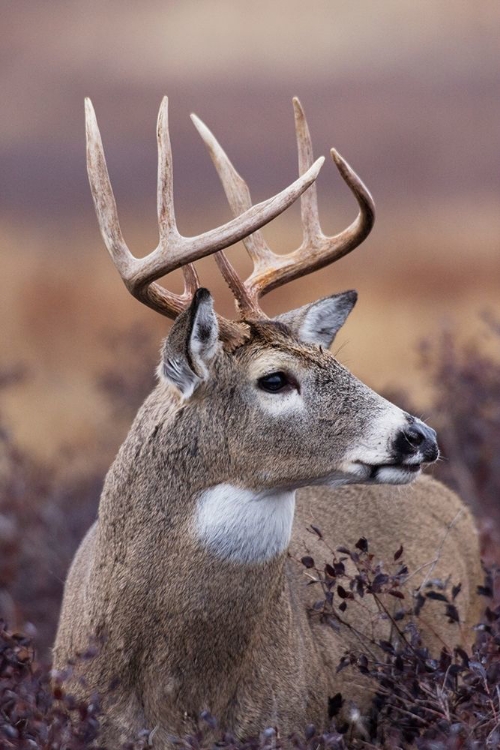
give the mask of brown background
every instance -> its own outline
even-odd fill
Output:
[[[230,219],[229,209],[203,146],[188,119],[194,110],[214,131],[251,187],[254,201],[262,200],[295,179],[296,164],[291,97],[298,94],[306,110],[317,156],[334,146],[350,161],[374,194],[378,210],[376,228],[363,247],[331,268],[270,295],[266,310],[283,310],[332,291],[356,287],[360,293],[359,305],[339,339],[342,361],[376,388],[399,387],[425,398],[416,347],[423,336],[434,337],[444,324],[454,323],[462,336],[479,335],[478,312],[488,307],[500,311],[500,249],[500,6],[496,0],[418,0],[314,0],[235,1],[97,0],[4,2],[1,13],[0,132],[0,349],[2,366],[25,365],[27,380],[8,392],[7,415],[19,440],[46,458],[67,443],[81,446],[83,458],[114,418],[94,381],[107,360],[105,334],[139,320],[152,332],[155,349],[169,324],[134,301],[121,284],[99,237],[86,178],[84,158],[83,96],[91,95],[98,115],[125,236],[133,252],[141,256],[156,245],[155,190],[156,150],[154,133],[157,110],[163,93],[169,94],[178,220],[183,234],[194,234]],[[318,181],[324,230],[335,232],[352,220],[356,206],[330,164],[326,164]],[[265,231],[275,250],[287,252],[300,242],[299,212],[295,207]],[[200,264],[203,282],[217,294],[218,308],[228,314],[232,304],[209,260]]]

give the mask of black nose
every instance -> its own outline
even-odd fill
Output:
[[[439,454],[435,430],[431,428],[424,423],[410,416],[408,426],[403,429],[395,440],[395,451],[399,459],[409,458],[416,455],[424,462],[432,462],[436,460]]]

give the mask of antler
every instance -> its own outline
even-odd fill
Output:
[[[334,262],[350,252],[364,240],[373,227],[375,215],[374,201],[365,185],[336,150],[332,148],[331,155],[342,177],[355,196],[359,206],[358,216],[349,227],[337,235],[330,237],[323,235],[319,221],[316,184],[301,195],[301,214],[303,230],[303,241],[298,249],[286,255],[278,255],[271,251],[259,231],[243,239],[244,245],[254,264],[253,272],[245,282],[240,279],[222,251],[218,252],[215,257],[221,272],[236,298],[238,307],[243,317],[266,318],[259,306],[259,298],[273,289]],[[211,132],[195,115],[190,115],[208,149],[223,186],[233,213],[236,217],[251,206],[251,198],[247,184],[236,171],[224,151]],[[303,109],[298,99],[293,99],[300,174],[304,174],[311,167],[313,156],[311,139]]]
[[[124,241],[119,223],[116,205],[106,164],[102,142],[94,110],[90,100],[86,98],[87,169],[99,225],[104,242],[126,286],[133,295],[148,306],[166,316],[174,318],[188,305],[199,283],[192,262],[219,251],[247,237],[281,213],[289,206],[315,181],[324,160],[320,158],[290,186],[268,200],[253,206],[249,202],[236,218],[221,226],[194,237],[184,237],[178,231],[175,218],[173,196],[172,157],[168,125],[168,100],[165,96],[159,110],[157,129],[158,151],[158,179],[157,190],[159,237],[159,244],[149,255],[140,259],[133,256]],[[180,267],[184,270],[185,288],[182,295],[173,294],[157,284],[156,280]]]

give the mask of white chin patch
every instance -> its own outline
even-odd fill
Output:
[[[421,473],[421,468],[420,464],[408,465],[373,465],[360,462],[351,462],[343,465],[342,470],[341,478],[333,477],[328,481],[328,485],[335,486],[348,483],[353,484],[408,484],[415,480]]]
[[[421,468],[416,468],[412,469],[401,466],[382,466],[377,469],[373,481],[376,483],[395,484],[407,484],[412,482],[421,472]]]
[[[287,549],[291,536],[295,504],[295,491],[283,491],[270,490],[259,492],[240,488],[227,484],[220,484],[203,492],[198,499],[194,527],[195,536],[218,557],[238,563],[260,563],[277,556]]]

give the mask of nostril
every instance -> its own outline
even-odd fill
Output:
[[[414,425],[405,431],[405,436],[407,440],[411,446],[416,448],[420,447],[426,438],[424,431],[417,426]]]
[[[438,450],[435,431],[423,423],[415,420],[406,426],[398,435],[394,443],[395,453],[400,459],[414,457],[417,453],[420,458],[419,460],[426,462],[431,462],[437,459],[438,455]]]

